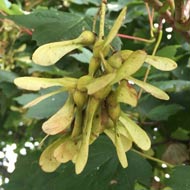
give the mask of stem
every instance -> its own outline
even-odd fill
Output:
[[[148,13],[149,22],[150,26],[150,35],[153,39],[154,35],[153,30],[154,29],[153,24],[153,16],[151,14],[150,9],[148,3],[145,3],[146,8]]]
[[[169,167],[171,168],[175,167],[175,166],[169,163],[154,157],[153,157],[141,152],[134,149],[131,149],[132,151],[142,156],[143,157],[156,162],[161,164],[165,164]]]
[[[163,33],[161,29],[160,29],[158,33],[158,37],[154,48],[152,53],[153,57],[155,55],[158,48],[161,42],[162,37]],[[146,82],[151,69],[151,65],[148,65],[148,67],[146,71],[145,76],[143,81]],[[142,95],[143,89],[141,88],[138,95],[138,99],[140,99],[141,95]]]
[[[140,38],[140,37],[131,36],[123,34],[118,34],[116,35],[123,38],[130,39],[140,41],[148,43],[152,43],[156,40],[154,38],[149,40],[149,39]]]
[[[184,1],[182,0],[174,0],[175,2],[175,21],[179,23],[183,23],[185,18],[184,17]]]
[[[41,148],[46,139],[51,135],[46,135],[41,141],[38,146],[38,148]]]
[[[99,9],[93,19],[92,32],[94,32],[95,34],[96,30],[96,23],[98,16],[100,13],[100,9]]]
[[[104,35],[104,32],[105,20],[106,6],[107,0],[102,0],[100,14],[100,21],[99,36],[99,40],[103,39]]]
[[[158,0],[144,0],[144,2],[146,2],[151,6],[159,13],[162,18],[165,18],[166,22],[172,26],[175,30],[181,33],[183,37],[188,41],[186,42],[190,42],[190,34],[188,30],[190,30],[190,28],[188,24],[190,24],[190,18],[188,23],[188,21],[187,21],[184,23],[182,25],[177,22],[175,22],[175,20],[172,15],[174,15],[168,10],[167,10],[164,12],[160,12],[161,9],[163,5],[163,3]],[[189,2],[187,2],[187,3],[189,7]]]

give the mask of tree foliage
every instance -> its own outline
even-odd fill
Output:
[[[163,72],[147,64],[148,59],[139,70],[132,75],[136,84],[135,89],[140,97],[136,106],[132,107],[122,103],[121,108],[147,133],[151,140],[151,149],[142,152],[135,144],[126,154],[129,162],[127,168],[122,168],[117,157],[117,153],[111,141],[103,134],[91,145],[87,164],[84,170],[79,176],[74,173],[74,166],[72,162],[62,164],[54,173],[44,173],[38,164],[40,156],[44,149],[54,141],[57,137],[48,137],[42,145],[31,150],[27,149],[27,155],[23,156],[19,154],[20,149],[24,147],[26,142],[31,140],[41,142],[45,135],[41,128],[42,124],[62,107],[68,97],[68,93],[64,91],[47,98],[32,107],[26,109],[22,107],[35,99],[60,89],[55,85],[35,92],[22,90],[14,84],[15,78],[26,76],[49,78],[56,78],[71,77],[78,78],[88,74],[89,63],[93,53],[91,48],[82,47],[67,54],[53,65],[45,66],[35,64],[31,56],[39,46],[47,43],[75,39],[85,30],[92,31],[95,18],[96,22],[95,33],[99,35],[99,26],[102,20],[98,17],[101,1],[95,0],[39,1],[35,0],[29,1],[22,0],[12,3],[6,0],[0,0],[0,23],[1,27],[0,44],[0,116],[1,128],[0,137],[2,142],[0,146],[2,150],[8,144],[17,143],[16,151],[19,155],[15,171],[11,174],[7,172],[3,162],[7,157],[0,159],[0,174],[4,180],[7,176],[10,180],[8,184],[3,184],[3,188],[7,190],[18,189],[56,189],[118,189],[139,190],[143,189],[164,190],[188,190],[190,186],[189,177],[190,172],[189,165],[190,155],[189,148],[190,132],[189,128],[190,100],[190,72],[189,68],[190,60],[190,0],[184,0],[180,1],[132,0],[107,1],[107,6],[105,20],[105,38],[109,32],[123,7],[127,6],[127,14],[117,35],[111,44],[114,51],[125,50],[144,50],[150,55],[168,58],[176,62],[178,66],[175,70]],[[139,84],[135,79],[147,82],[166,92],[171,98],[167,101],[157,99],[141,90],[141,87],[147,88]],[[31,81],[25,81],[28,86]],[[49,55],[43,55],[45,59]],[[101,81],[99,86],[103,85]],[[166,169],[163,164],[167,165]],[[155,176],[159,177],[159,181]]]

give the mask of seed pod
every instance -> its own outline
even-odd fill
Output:
[[[145,61],[147,63],[151,65],[157,69],[164,71],[169,71],[174,70],[177,66],[176,62],[168,58],[164,57],[156,56],[152,56],[148,55]]]
[[[81,108],[77,107],[76,106],[75,118],[73,127],[71,136],[72,138],[77,137],[82,133],[83,116],[83,112]]]
[[[147,55],[146,60],[145,58],[145,62],[151,65],[157,69],[164,71],[169,71],[174,70],[177,66],[176,62],[171,59],[170,59],[166,57],[155,56],[151,55]],[[122,50],[121,52],[120,50],[120,55],[123,60],[124,60],[128,59],[129,55],[134,51],[128,50]]]
[[[117,101],[120,102],[131,105],[131,106],[135,107],[137,104],[138,99],[137,95],[138,97],[136,90],[131,86],[130,86],[126,80],[122,80],[119,85],[116,91],[117,91]]]
[[[43,45],[36,49],[34,53],[33,52],[32,60],[37,64],[45,66],[53,65],[54,64],[65,55],[68,53],[85,45],[90,45],[94,43],[95,41],[95,34],[89,31],[85,31],[81,33],[81,35],[77,38],[72,40],[57,42],[48,43]]]
[[[89,149],[90,137],[94,115],[98,107],[99,107],[100,101],[92,97],[90,97],[88,101],[88,102],[85,114],[85,118],[83,131],[82,136],[81,145],[79,151],[77,155],[75,166],[75,172],[78,174],[82,172],[87,162]]]
[[[77,106],[78,107],[82,109],[86,103],[87,101],[88,96],[86,92],[82,92],[78,90],[75,90],[73,94],[73,97],[74,101]]]
[[[118,52],[114,54],[110,57],[109,58],[107,61],[109,65],[111,65],[114,69],[118,69],[122,64],[123,60],[121,56],[120,52]]]
[[[93,51],[93,56],[99,58],[100,56],[100,51],[102,53],[104,57],[107,56],[110,50],[110,46],[109,45],[104,48],[103,49],[104,44],[104,40],[99,40],[94,44]]]
[[[120,115],[120,111],[121,111],[120,105],[117,101],[117,95],[116,91],[112,91],[109,95],[106,100],[107,110],[109,117],[114,121],[112,122],[116,122],[118,119]]]
[[[100,58],[99,58],[92,56],[92,57],[89,64],[89,71],[88,72],[90,76],[94,76],[94,75],[100,66]]]
[[[48,172],[52,172],[54,171],[59,167],[60,163],[61,162],[59,162],[55,159],[53,153],[54,155],[54,150],[62,143],[65,141],[66,137],[66,136],[62,138],[60,138],[48,146],[42,153],[39,160],[39,164],[41,167],[43,171]]]
[[[68,77],[52,79],[48,78],[30,77],[19,77],[15,79],[14,82],[18,87],[28,90],[37,91],[43,88],[48,88],[54,86],[62,86],[66,88],[67,89],[71,89],[75,88],[77,83],[77,79],[76,78],[72,78]]]
[[[53,155],[57,161],[61,163],[65,163],[71,160],[72,160],[73,157],[77,154],[78,150],[77,143],[73,140],[72,140],[70,136],[65,140],[65,141],[58,146],[56,148],[54,151]]]
[[[111,73],[109,74],[103,75],[100,77],[96,78],[95,77],[93,81],[86,86],[88,90],[88,94],[91,95],[99,91],[100,90],[104,89],[106,86],[110,86],[109,85],[115,77],[115,73]]]
[[[83,45],[91,45],[95,42],[96,38],[95,34],[93,32],[89,31],[83,31],[79,37],[78,38],[78,43],[81,43]]]
[[[126,168],[128,166],[128,162],[126,156],[124,147],[121,139],[121,135],[117,132],[117,128],[115,134],[115,144],[118,157],[121,164],[123,168]]]
[[[133,74],[139,70],[143,64],[147,56],[147,55],[144,51],[140,50],[136,50],[138,51],[134,51],[126,60],[117,71],[116,73],[116,77],[113,81],[112,84],[113,84],[120,81],[120,80],[125,79],[125,77],[129,76]]]
[[[169,98],[168,94],[165,93],[165,92],[158,88],[152,85],[145,82],[139,80],[132,77],[126,77],[126,79],[127,79],[134,82],[137,85],[147,92],[151,94],[153,96],[159,99],[165,100],[169,100]]]
[[[77,88],[79,91],[86,92],[87,90],[87,85],[93,81],[95,79],[91,76],[89,75],[85,75],[81,77],[80,77],[77,82]]]
[[[120,121],[127,130],[133,140],[133,141],[137,146],[143,150],[147,150],[151,147],[151,143],[150,139],[144,130],[140,127],[134,122],[124,113],[122,111],[121,116],[119,119]]]
[[[122,10],[114,23],[114,24],[106,38],[104,44],[104,48],[105,48],[110,44],[117,34],[123,22],[123,21],[125,18],[127,7],[124,7]]]
[[[103,129],[101,123],[101,106],[99,106],[94,116],[92,126],[90,138],[90,144],[91,144],[96,140],[99,135],[99,134],[103,132]]]
[[[125,153],[126,152],[131,149],[132,145],[132,140],[127,138],[127,137],[120,133],[119,136],[120,134],[120,138],[122,142],[124,149]],[[115,129],[113,128],[108,128],[110,129],[106,129],[105,128],[104,133],[108,136],[115,146],[116,146],[115,140],[116,142],[115,133]]]
[[[63,107],[51,117],[45,122],[43,123],[42,128],[45,133],[49,135],[54,135],[59,133],[63,131],[64,130],[69,128],[72,121],[74,117],[74,103],[73,99],[71,95],[69,95],[69,96],[65,103]]]

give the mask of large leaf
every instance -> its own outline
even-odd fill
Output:
[[[177,53],[177,49],[181,47],[180,45],[167,45],[169,46],[164,46],[163,48],[158,51],[156,55],[166,57],[173,59],[174,58],[176,53]]]
[[[179,111],[183,109],[184,108],[180,105],[176,104],[172,104],[168,105],[161,105],[157,106],[150,111],[147,115],[147,116],[149,119],[157,121],[166,120],[172,115],[176,114]]]
[[[18,75],[14,73],[9,71],[4,70],[0,70],[0,82],[13,82],[14,80],[17,76]]]
[[[172,190],[189,190],[190,188],[190,166],[178,166],[172,169],[172,173],[169,179],[167,181],[166,179],[166,184],[172,188]]]
[[[161,89],[166,91],[169,92],[178,92],[188,90],[190,89],[190,81],[182,80],[171,80],[167,81],[163,81],[155,82],[154,81],[153,86],[154,84]]]
[[[71,13],[57,11],[55,10],[37,10],[32,13],[28,15],[19,15],[9,16],[8,18],[14,21],[18,24],[24,26],[28,28],[34,29],[33,38],[35,40],[36,40],[38,45],[40,45],[51,42],[70,39],[76,38],[83,30],[84,28],[87,30],[91,30],[92,21],[91,18]]]
[[[62,92],[58,94],[56,94],[53,96],[49,97],[30,108],[28,110],[26,114],[27,117],[39,119],[47,118],[56,112],[63,106],[65,102],[67,97],[67,93],[66,92]],[[40,94],[28,93],[30,94],[24,94],[14,99],[18,102],[18,103],[24,106],[25,105],[39,97],[43,94],[51,92],[54,88],[52,89],[46,89],[46,91],[42,90],[41,89]],[[47,108],[51,108],[52,109],[47,109]]]
[[[129,166],[126,170],[122,168],[117,160],[115,150],[113,146],[109,140],[105,138],[101,138],[93,144],[90,148],[90,155],[88,163],[85,169],[82,174],[78,175],[74,174],[74,165],[70,163],[61,166],[56,172],[49,174],[42,172],[38,164],[39,152],[35,152],[19,159],[15,171],[11,177],[9,183],[5,187],[6,190],[29,190],[40,190],[38,189],[44,190],[48,189],[55,190],[90,190],[109,190],[113,189],[118,190],[134,190],[134,186],[136,181],[145,185],[149,186],[152,174],[151,167],[146,160],[141,157],[135,153],[131,152],[128,153]]]

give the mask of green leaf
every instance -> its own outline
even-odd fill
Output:
[[[177,129],[179,127],[183,129],[185,129],[189,131],[189,127],[190,119],[189,114],[190,116],[190,111],[188,110],[183,110],[174,115],[170,117],[166,124],[166,128],[169,129],[172,127],[173,130]]]
[[[170,81],[165,81],[153,82],[152,84],[157,86],[159,88],[165,91],[170,92],[179,92],[183,91],[188,90],[190,89],[190,81],[182,80],[168,80]]]
[[[174,168],[173,167],[172,172],[170,177],[167,181],[166,179],[166,183],[170,188],[171,186],[172,190],[189,190],[190,188],[190,166],[178,166]]]
[[[40,190],[38,189],[44,190],[48,189],[55,190],[90,190],[109,190],[113,189],[118,190],[134,190],[134,186],[137,180],[141,184],[148,186],[150,185],[152,173],[152,169],[148,162],[143,158],[133,152],[130,152],[127,154],[129,162],[129,166],[126,170],[122,168],[117,160],[115,150],[111,142],[105,137],[100,137],[90,148],[90,154],[88,162],[86,167],[82,174],[78,175],[74,174],[74,165],[70,162],[67,164],[62,164],[59,169],[55,172],[50,174],[42,172],[38,164],[39,152],[33,152],[28,155],[24,157],[23,156],[17,161],[16,169],[10,178],[10,182],[3,187],[7,190],[29,190]]]
[[[179,111],[183,109],[184,109],[183,106],[176,104],[172,104],[168,105],[160,105],[152,109],[147,115],[148,118],[152,120],[159,121],[163,120],[167,120],[170,116],[175,114]]]
[[[175,56],[177,52],[177,49],[181,47],[181,45],[170,45],[163,47],[163,48],[158,51],[157,51],[156,55],[158,56],[167,57],[173,59],[174,59]]]
[[[65,102],[67,97],[67,93],[66,92],[62,92],[62,93],[57,94],[46,99],[42,101],[36,105],[28,109],[26,115],[27,117],[32,118],[40,119],[47,118],[54,114],[56,112],[63,106]],[[44,90],[41,90],[39,94],[32,93],[26,94],[24,94],[14,99],[20,104],[23,105],[23,106],[44,94],[49,93],[47,92],[52,92],[52,89],[46,89],[45,93]],[[47,109],[47,108],[51,108],[52,109]]]
[[[0,70],[0,82],[8,82],[12,83],[14,80],[18,75],[10,71]]]
[[[81,32],[85,29],[87,30],[91,30],[92,23],[92,19],[89,17],[79,15],[72,13],[62,12],[54,10],[35,10],[35,11],[28,15],[24,15],[18,16],[16,15],[12,16],[8,16],[8,18],[12,20],[18,24],[34,30],[33,37],[32,35],[33,40],[36,40],[38,45],[41,45],[46,43],[64,40],[72,39],[78,37]]]
[[[79,53],[72,54],[69,56],[74,58],[78,61],[82,62],[83,63],[89,63],[90,61],[91,56],[92,58],[92,52],[85,48],[81,48],[81,51],[83,52]]]

